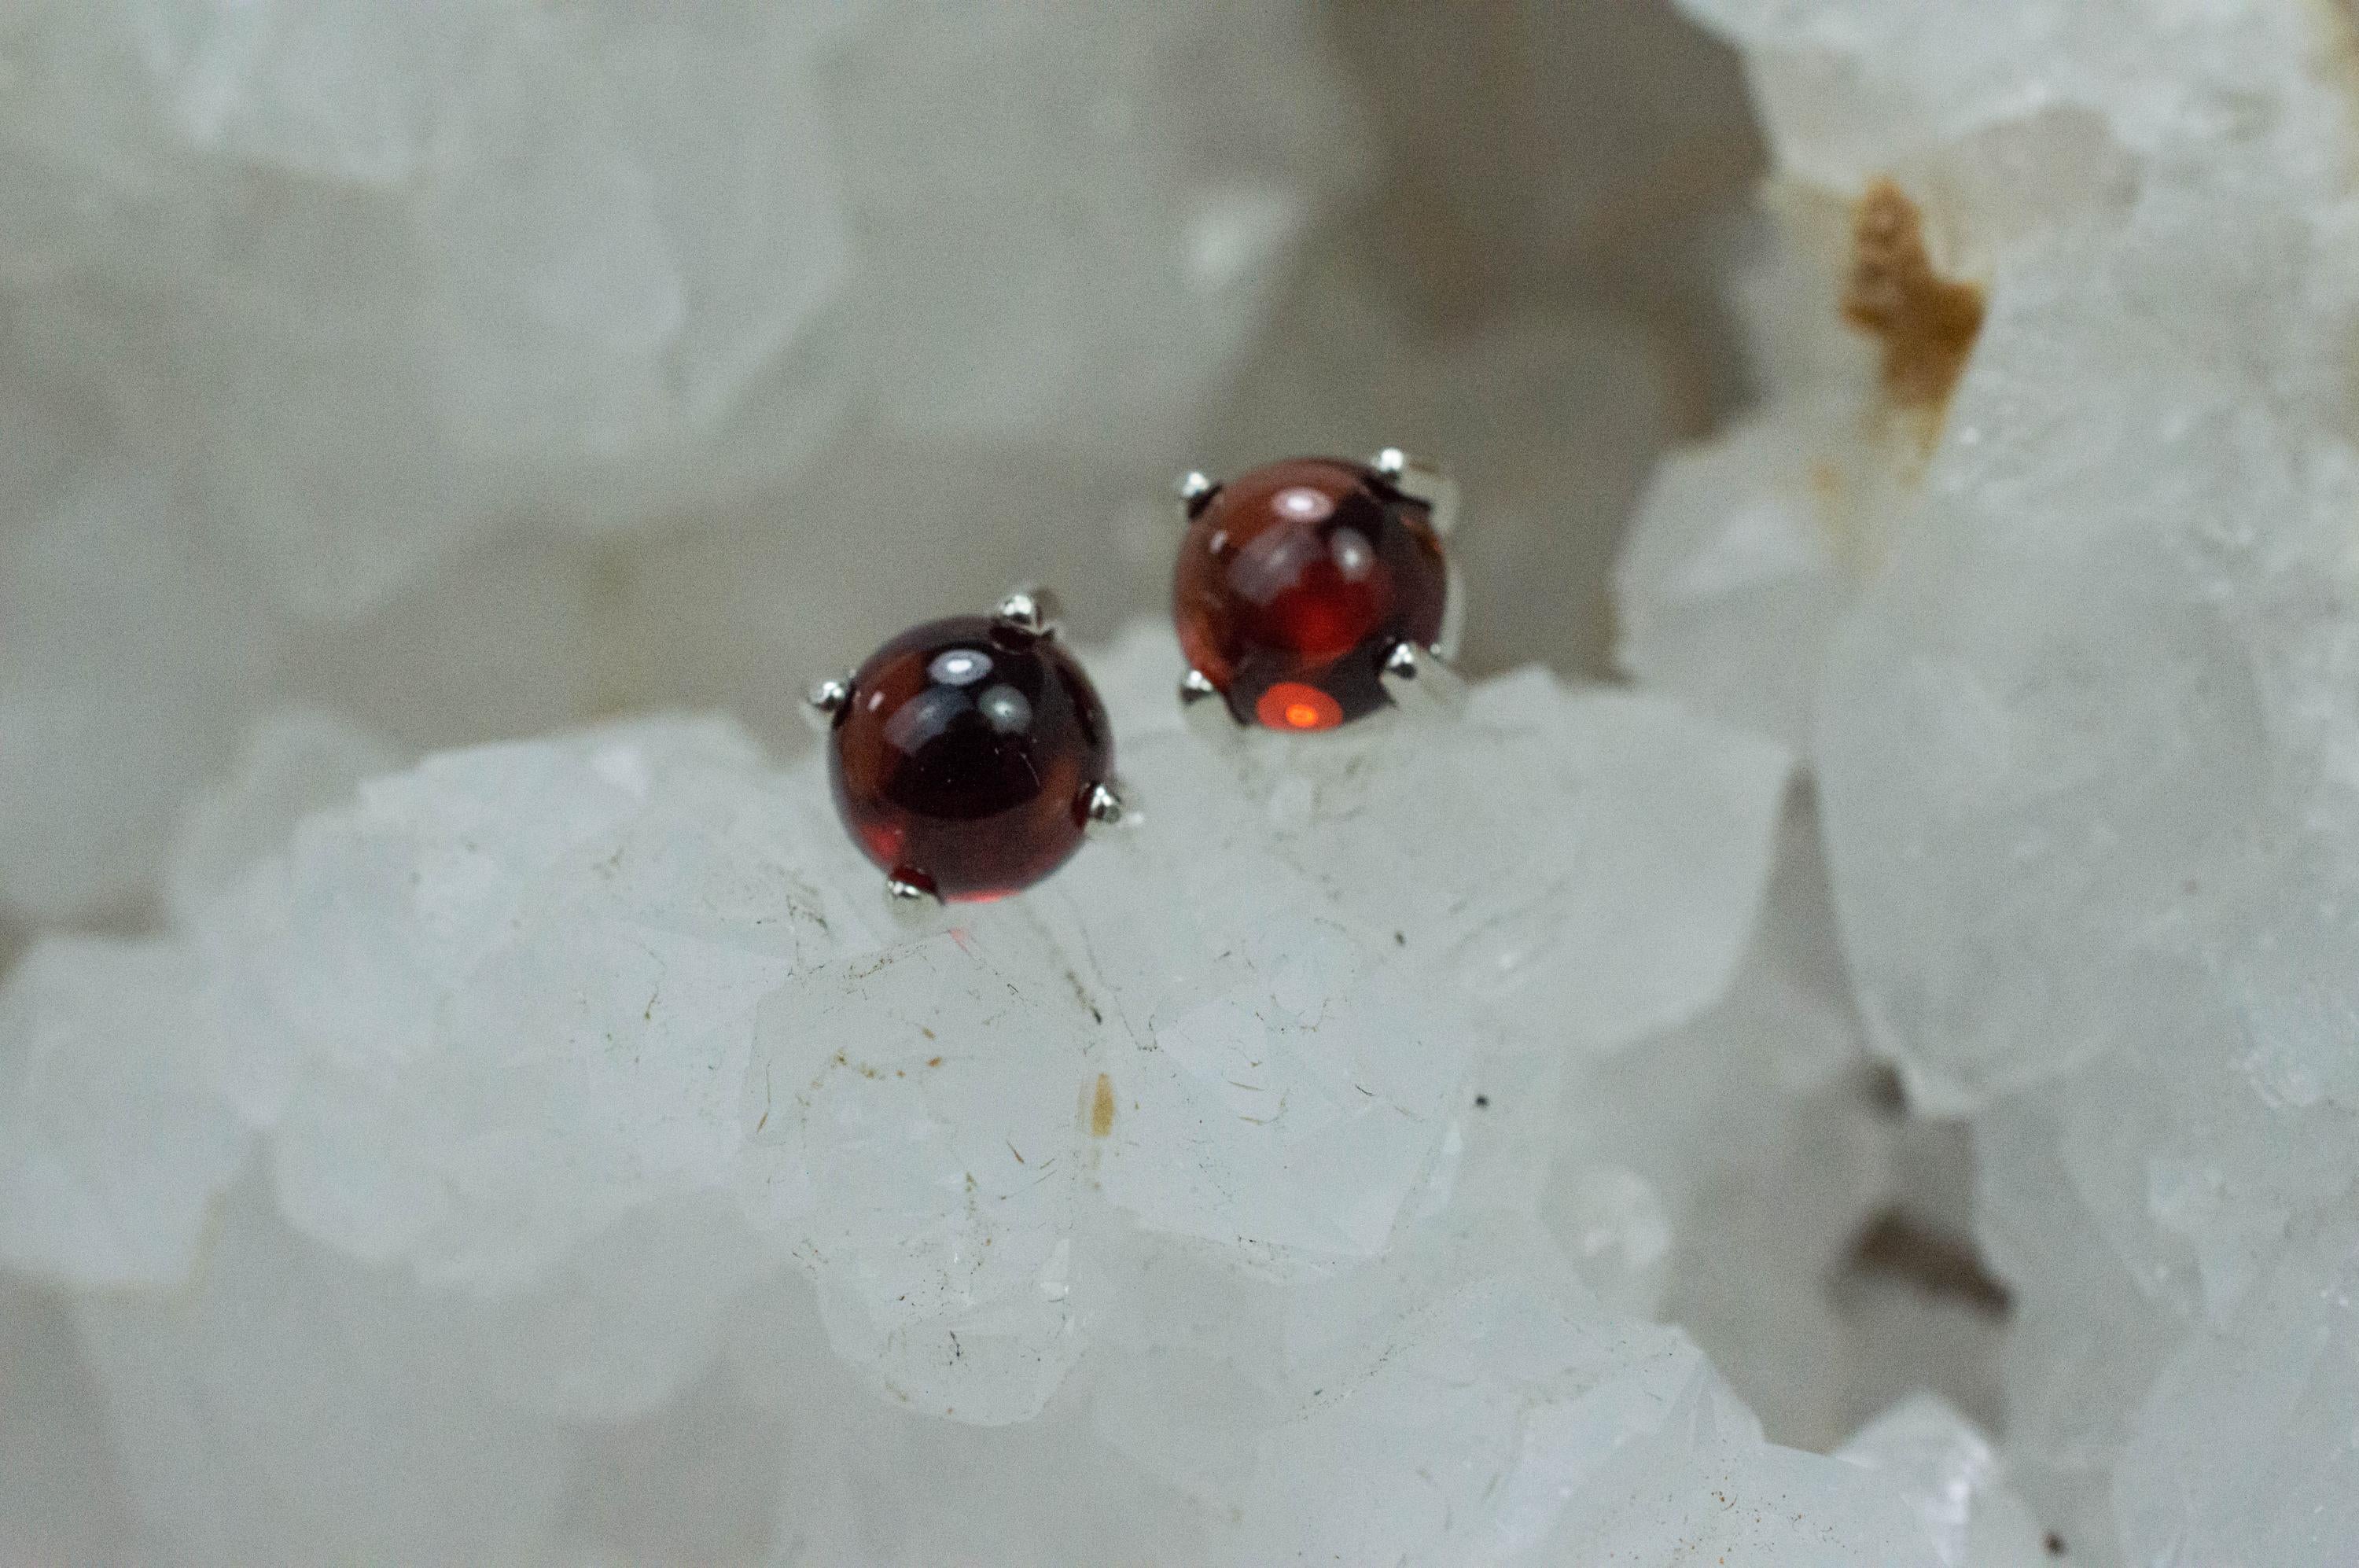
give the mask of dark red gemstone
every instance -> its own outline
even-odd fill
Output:
[[[1224,697],[1238,721],[1281,729],[1325,729],[1363,716],[1387,702],[1379,675],[1385,659],[1404,638],[1430,648],[1441,633],[1448,595],[1447,567],[1425,503],[1404,495],[1372,467],[1343,460],[1308,458],[1268,463],[1222,485],[1193,518],[1180,549],[1174,583],[1174,620],[1185,657]]]
[[[930,889],[946,899],[988,899],[1020,890],[1056,870],[1082,841],[1091,791],[1112,777],[1112,732],[1100,699],[1080,665],[1055,641],[977,616],[945,619],[915,626],[885,644],[855,672],[849,699],[836,711],[830,734],[832,781],[839,811],[866,855],[891,877]]]

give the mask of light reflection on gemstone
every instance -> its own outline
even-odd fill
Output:
[[[1291,522],[1319,522],[1331,516],[1334,509],[1334,501],[1321,490],[1307,485],[1296,485],[1278,491],[1272,500],[1273,508]]]
[[[1020,734],[1030,725],[1032,714],[1031,706],[1022,693],[1011,686],[998,685],[987,690],[977,702],[977,707],[994,730],[1005,734]]]
[[[993,663],[988,655],[975,649],[960,648],[945,651],[935,658],[929,667],[929,673],[933,680],[951,686],[965,686],[981,680],[992,672]]]

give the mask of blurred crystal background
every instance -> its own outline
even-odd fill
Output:
[[[779,743],[802,670],[837,665],[888,626],[986,599],[1018,574],[1054,578],[1088,636],[1159,605],[1169,560],[1162,506],[1177,468],[1366,444],[1379,430],[1452,453],[1487,520],[1466,548],[1482,604],[1470,656],[1485,670],[1534,657],[1602,672],[1611,635],[1602,578],[1652,452],[1709,425],[1744,375],[1717,304],[1713,261],[1759,164],[1734,61],[1664,7],[1187,5],[1133,18],[1079,6],[745,5],[247,4],[12,5],[6,15],[8,523],[5,901],[20,922],[93,925],[141,918],[186,798],[229,768],[243,724],[287,702],[323,705],[408,753],[645,706],[723,704]]]
[[[0,0],[0,1562],[1638,1561],[2335,1565],[2359,1560],[2354,1268],[2359,871],[2352,18],[2327,0]],[[918,943],[874,986],[865,884],[812,811],[798,693],[893,630],[1050,581],[1104,681],[1153,831],[959,953]],[[1444,457],[1463,482],[1476,721],[1225,775],[1164,732],[1171,476],[1393,443]],[[1342,1051],[1417,1134],[1340,1120],[1290,1157],[1134,1105],[1103,1155],[1065,1123],[1067,1083],[1147,1082],[1244,1013],[1310,1086]],[[762,1074],[890,1016],[954,1024],[999,1063],[906,1105],[816,1087],[809,1149],[745,1116]],[[1016,1137],[1071,1147],[1060,1184],[1016,1189],[980,1263],[942,1194]],[[864,1115],[924,1135],[826,1144]],[[975,999],[1004,981],[1021,1029]]]

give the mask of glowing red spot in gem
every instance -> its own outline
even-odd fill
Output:
[[[1264,725],[1273,728],[1302,731],[1321,730],[1334,727],[1343,722],[1344,714],[1341,703],[1329,693],[1305,683],[1282,681],[1270,686],[1256,702],[1256,715]]]

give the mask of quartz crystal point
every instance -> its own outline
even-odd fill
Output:
[[[1899,1486],[1943,1568],[2035,1568],[2058,1555],[2047,1550],[2045,1534],[2013,1491],[1987,1435],[1937,1396],[1918,1393],[1886,1410],[1842,1444],[1834,1457],[1883,1475]]]

